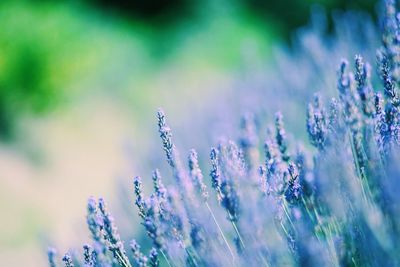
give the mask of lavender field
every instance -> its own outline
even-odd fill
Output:
[[[106,106],[102,117],[89,112],[88,121],[95,120],[100,137],[117,132],[124,140],[121,150],[115,149],[116,143],[109,144],[108,150],[100,150],[101,139],[91,142],[92,137],[87,138],[89,149],[99,151],[102,161],[96,161],[97,174],[112,161],[119,177],[106,182],[92,178],[86,187],[82,177],[82,191],[78,180],[69,183],[68,196],[63,198],[50,195],[47,199],[62,214],[69,200],[82,208],[76,225],[61,224],[67,231],[64,235],[53,237],[47,232],[41,240],[41,249],[50,266],[121,266],[125,267],[188,266],[400,266],[400,156],[400,4],[393,0],[383,0],[376,3],[376,17],[365,11],[353,10],[326,12],[323,6],[313,6],[308,24],[293,31],[290,42],[268,43],[270,47],[261,54],[256,48],[258,35],[253,33],[253,41],[244,42],[238,69],[222,72],[215,69],[191,72],[193,76],[203,74],[209,78],[207,87],[203,88],[204,83],[193,86],[187,77],[175,77],[171,69],[166,69],[152,85],[158,83],[166,90],[150,89],[145,93],[118,92],[119,97],[136,99],[133,116],[136,121],[134,130],[130,125],[126,109]],[[183,80],[195,88],[189,91],[165,89],[169,83],[175,84]],[[76,201],[89,191],[86,204]],[[108,127],[101,127],[103,117]],[[75,165],[69,157],[72,170]],[[186,61],[176,60],[184,66]]]

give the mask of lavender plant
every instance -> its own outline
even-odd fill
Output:
[[[339,65],[337,75],[337,96],[325,104],[324,95],[316,94],[308,106],[305,124],[311,146],[304,147],[300,140],[289,140],[282,113],[275,113],[275,123],[263,134],[259,133],[255,115],[246,114],[242,119],[239,141],[221,140],[210,152],[209,191],[196,150],[190,150],[186,168],[179,154],[163,110],[158,110],[157,115],[160,138],[174,182],[165,187],[159,170],[155,170],[152,175],[153,193],[147,197],[143,191],[141,177],[136,177],[133,182],[137,208],[144,228],[153,246],[147,254],[135,240],[130,243],[131,253],[126,251],[112,217],[107,209],[103,199],[89,198],[87,221],[93,244],[84,246],[83,260],[73,260],[69,253],[63,257],[64,266],[246,266],[396,266],[400,264],[399,232],[400,228],[399,187],[400,171],[400,110],[399,90],[400,48],[400,15],[393,0],[387,0],[382,2],[385,10],[382,19],[382,44],[377,51],[377,71],[382,84],[376,86],[371,80],[371,65],[360,55],[355,55],[353,64],[343,59]],[[56,266],[55,251],[50,248],[48,255],[50,266]],[[264,153],[260,153],[261,149],[259,140],[264,140]]]

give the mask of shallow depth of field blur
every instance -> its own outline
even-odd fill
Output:
[[[230,101],[227,97],[254,69],[260,70],[267,65],[276,47],[289,46],[296,29],[308,23],[311,9],[322,8],[329,12],[339,9],[361,9],[375,16],[375,1],[314,0],[260,1],[229,0],[117,1],[106,0],[20,1],[9,0],[0,2],[0,222],[0,257],[2,266],[44,266],[46,262],[46,249],[48,244],[54,244],[62,251],[81,243],[88,238],[85,222],[86,199],[91,195],[103,196],[107,199],[120,228],[129,230],[129,235],[143,231],[139,224],[131,195],[126,195],[132,192],[132,177],[138,174],[150,175],[149,169],[166,163],[159,163],[159,155],[151,155],[160,144],[157,135],[155,112],[158,107],[163,107],[184,151],[201,143],[190,136],[203,137],[206,143],[215,135],[211,127],[196,129],[196,134],[190,135],[193,120],[202,120],[202,115],[217,98],[223,102]],[[300,117],[297,125],[304,128],[304,117]],[[120,198],[128,200],[121,205]],[[265,99],[265,106],[272,99]]]

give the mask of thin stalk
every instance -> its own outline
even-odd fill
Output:
[[[286,203],[284,202],[283,202],[282,206],[286,216],[294,231],[295,231],[295,227],[289,215],[288,211],[286,207]]]
[[[268,262],[262,254],[261,252],[258,252],[259,256],[261,260],[264,264],[266,267],[269,267],[269,263]]]
[[[193,265],[193,266],[197,266],[197,264],[194,258],[189,251],[185,245],[185,248],[184,248],[187,254],[190,259],[190,260]]]
[[[268,261],[264,256],[261,251],[258,250],[258,255],[260,258],[261,262],[263,262],[266,267],[269,267],[269,265]],[[253,242],[256,243],[257,243],[257,241],[255,237],[253,235]]]
[[[332,232],[330,224],[328,224],[328,233],[329,235],[328,236],[326,232],[324,228],[325,235],[327,235],[328,237],[328,246],[330,247],[332,260],[334,261],[335,266],[341,266],[338,263],[338,259],[337,254],[334,243],[332,236]]]
[[[244,249],[245,247],[243,240],[239,231],[235,223],[232,218],[232,217],[229,213],[228,211],[228,213],[229,217],[233,227],[238,237],[240,242]]]
[[[356,154],[354,143],[350,132],[349,134],[349,140],[351,145],[352,155],[354,160],[355,166],[357,173],[358,176],[361,181],[361,184],[362,194],[365,201],[368,202],[364,186],[362,182],[363,178],[361,172],[358,160],[357,152]]]
[[[208,203],[209,202],[205,202],[205,204],[209,211],[219,231],[231,255],[233,260],[235,259],[235,257],[231,248],[221,228],[218,222],[215,217],[215,216]]]
[[[369,184],[367,179],[367,175],[365,173],[365,168],[363,168],[365,167],[361,168],[361,172],[363,179],[362,183],[366,184],[364,185],[367,191],[369,199],[370,199],[372,203],[373,200],[371,188]]]
[[[169,261],[167,256],[166,255],[163,251],[162,249],[159,249],[164,258],[166,262],[169,267],[173,267],[172,266]]]
[[[351,259],[355,267],[356,266],[357,267],[358,265],[355,260],[353,256]]]
[[[115,254],[119,259],[119,260],[123,267],[132,267],[130,263],[126,261],[123,258],[120,254],[121,253],[116,252]]]
[[[305,208],[306,211],[309,217],[312,221],[314,223],[315,220],[308,207],[307,208],[307,204],[303,196],[301,196],[301,199]]]
[[[284,226],[282,222],[280,222],[280,224],[287,238],[288,236],[289,238],[289,233],[288,232]]]

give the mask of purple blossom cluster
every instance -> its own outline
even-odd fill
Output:
[[[243,117],[237,141],[223,139],[209,151],[209,180],[204,176],[204,165],[194,148],[189,151],[186,165],[180,156],[164,113],[161,109],[157,113],[160,138],[174,182],[166,186],[159,169],[152,172],[153,191],[149,196],[144,193],[141,177],[136,177],[133,182],[135,201],[142,224],[153,247],[146,254],[134,239],[130,244],[131,251],[126,251],[112,217],[102,199],[89,198],[87,221],[93,244],[83,246],[83,261],[68,253],[61,259],[66,266],[233,266],[399,266],[400,214],[400,163],[400,13],[397,13],[395,0],[382,1],[384,9],[382,21],[382,44],[377,51],[377,68],[380,84],[372,81],[372,66],[360,55],[355,56],[352,64],[343,59],[338,67],[336,87],[338,96],[326,102],[323,95],[316,93],[308,106],[305,124],[311,145],[303,145],[301,141],[288,138],[282,113],[275,113],[275,122],[262,132],[258,115],[248,113]],[[56,251],[50,248],[48,255],[50,266],[56,266]]]

